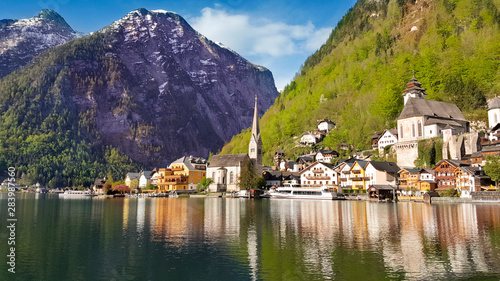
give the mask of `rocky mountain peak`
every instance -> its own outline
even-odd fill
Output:
[[[33,58],[45,50],[52,47],[63,44],[80,36],[77,32],[75,32],[59,14],[51,10],[42,10],[37,16],[27,19],[13,20],[9,19],[0,21],[0,78],[7,75],[13,71],[18,69],[29,63]]]

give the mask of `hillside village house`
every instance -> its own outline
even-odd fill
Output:
[[[377,142],[378,149],[380,150],[387,146],[397,143],[398,139],[398,133],[397,129],[395,129],[385,130],[379,138]]]
[[[378,147],[378,143],[380,136],[385,132],[377,132],[373,134],[371,138],[372,140],[372,147],[373,149],[377,149]]]
[[[325,163],[317,162],[305,169],[300,172],[300,182],[301,186],[306,187],[306,186],[311,187],[316,187],[327,186],[336,189],[338,185],[337,178],[337,172],[334,170],[335,166]]]
[[[337,158],[339,154],[338,153],[337,151],[333,150],[321,150],[316,154],[316,158],[315,156],[317,162],[330,163],[332,159]]]
[[[323,120],[318,120],[318,130],[327,134],[331,131],[331,129],[335,127],[335,123],[328,119],[321,119]]]
[[[312,145],[317,144],[319,140],[316,137],[313,133],[309,132],[308,132],[301,136],[300,143],[304,145]]]
[[[398,142],[396,146],[398,165],[404,167],[414,167],[414,162],[418,157],[418,140],[442,136],[442,131],[446,129],[453,135],[461,134],[469,132],[469,123],[465,118],[460,110],[455,104],[429,100],[425,99],[426,94],[424,89],[421,88],[421,84],[414,76],[406,86],[407,87],[403,94],[405,106],[400,115],[397,122],[398,132]]]
[[[232,154],[228,155],[213,155],[207,170],[207,177],[212,179],[212,183],[209,187],[209,191],[215,192],[226,191],[230,192],[239,190],[238,179],[240,176],[242,168],[245,167],[247,161],[250,161],[248,154]]]

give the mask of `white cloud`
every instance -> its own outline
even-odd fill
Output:
[[[190,19],[191,26],[211,40],[220,42],[239,53],[243,55],[258,56],[266,56],[277,57],[301,54],[310,54],[316,50],[325,43],[330,33],[332,28],[326,28],[316,29],[314,25],[310,22],[304,25],[290,25],[280,22],[274,22],[268,19],[256,19],[247,15],[237,14],[230,14],[216,6],[216,9],[212,8],[204,8],[201,12],[201,16]]]

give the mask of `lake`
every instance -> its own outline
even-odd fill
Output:
[[[490,203],[472,204],[376,203],[360,201],[326,201],[219,198],[60,199],[55,195],[33,194],[18,194],[16,204],[16,274],[7,272],[9,230],[3,226],[0,232],[0,253],[3,258],[0,280],[431,280],[500,280],[500,204]],[[0,194],[0,219],[5,227],[8,218],[6,194]]]

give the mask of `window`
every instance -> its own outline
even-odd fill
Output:
[[[233,183],[233,179],[234,175],[232,170],[230,173],[230,181],[231,185]]]
[[[417,125],[418,127],[418,136],[421,137],[422,137],[422,124],[420,120],[419,120]]]
[[[415,124],[412,124],[412,137],[413,137],[417,136],[415,134]]]
[[[403,131],[403,126],[404,125],[400,124],[401,125],[400,128],[401,128],[400,135],[400,139],[401,139],[404,137],[403,134],[404,129]]]
[[[215,180],[215,172],[212,172],[212,179]]]

